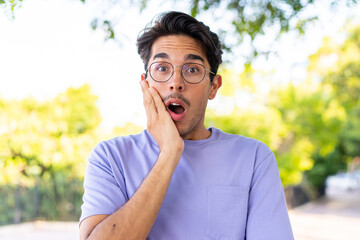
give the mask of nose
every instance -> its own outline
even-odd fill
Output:
[[[184,91],[185,89],[185,82],[182,76],[181,69],[181,67],[178,68],[176,67],[175,66],[173,76],[171,77],[169,87],[171,91]]]

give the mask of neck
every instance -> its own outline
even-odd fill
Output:
[[[184,140],[200,140],[209,138],[211,135],[211,131],[206,128],[204,127],[206,126],[202,126],[202,128],[197,131],[192,131],[191,133],[185,134],[181,136]]]

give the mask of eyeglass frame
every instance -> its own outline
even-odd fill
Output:
[[[211,74],[215,75],[217,74],[208,69],[202,64],[193,62],[189,62],[185,63],[182,65],[175,65],[175,67],[172,63],[165,61],[154,61],[156,62],[152,62],[146,70],[145,73],[145,77],[147,77],[147,73],[149,72],[149,74],[152,80],[156,81],[154,82],[164,83],[169,81],[174,74],[176,66],[177,67],[181,67],[181,75],[184,81],[190,84],[198,84],[204,80],[206,75],[206,71],[207,71]],[[205,73],[202,79],[196,83],[190,82],[183,76],[183,72],[182,70],[185,65],[187,65],[188,64],[196,64],[200,65],[205,69]],[[149,71],[150,67],[156,63],[166,63],[171,65],[172,67],[172,72],[169,78],[165,81],[161,81],[155,80]]]

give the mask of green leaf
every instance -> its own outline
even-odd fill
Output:
[[[194,0],[193,2],[192,0],[191,11],[191,16],[196,17],[199,12],[199,0]]]
[[[141,0],[140,3],[140,12],[141,14],[146,7],[147,7],[147,2],[149,1],[145,0]]]

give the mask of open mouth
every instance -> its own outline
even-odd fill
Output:
[[[174,121],[179,121],[183,119],[184,118],[187,111],[187,108],[185,104],[182,100],[178,99],[168,99],[170,100],[166,101],[166,107],[171,117]]]
[[[175,103],[171,103],[170,105],[169,103],[168,109],[172,112],[176,114],[180,114],[184,113],[185,110],[184,107],[179,104]]]

